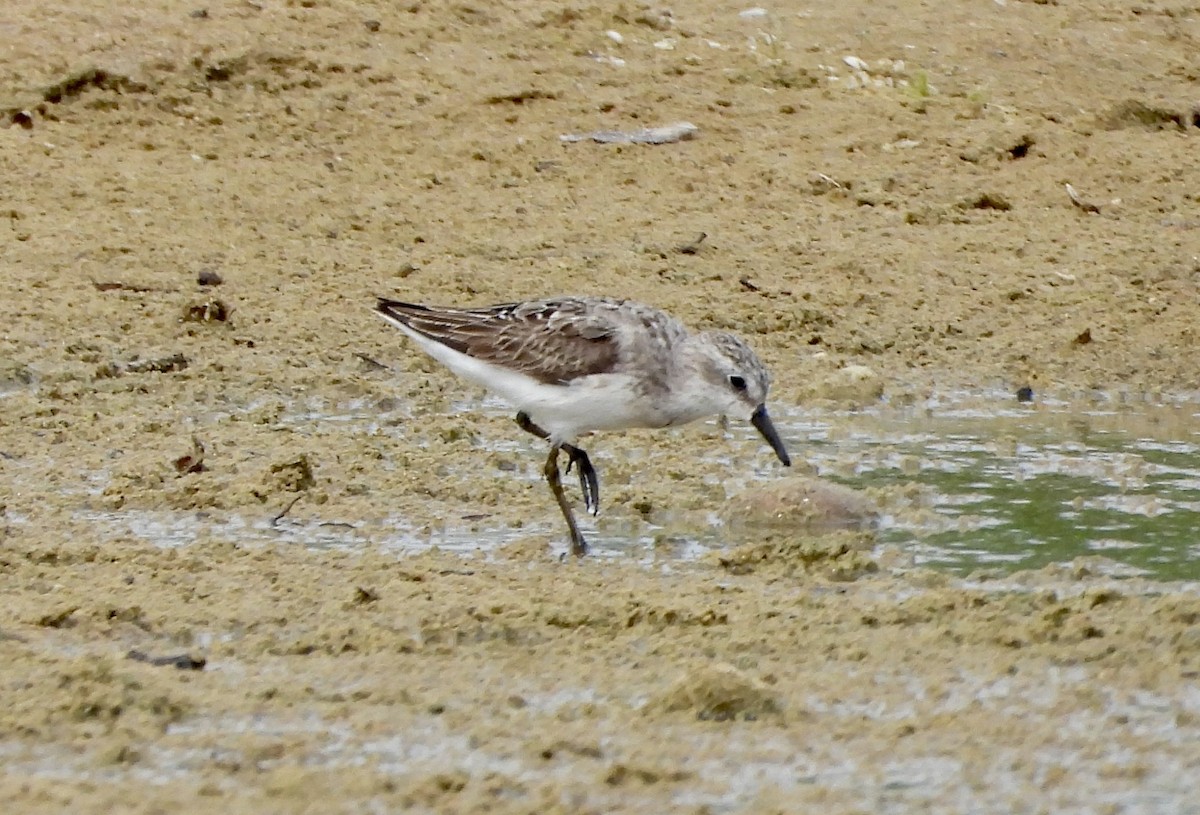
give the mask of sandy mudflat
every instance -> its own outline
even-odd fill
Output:
[[[1191,585],[1110,581],[1089,561],[974,585],[906,565],[904,552],[872,557],[868,537],[773,530],[690,560],[677,540],[583,561],[560,560],[562,527],[537,472],[542,452],[496,407],[437,368],[368,311],[375,293],[443,303],[485,303],[565,292],[629,296],[668,308],[692,325],[741,331],[774,370],[777,413],[887,398],[899,404],[944,391],[1126,396],[1132,400],[1200,391],[1200,193],[1200,15],[1174,3],[837,2],[738,16],[747,6],[701,1],[677,7],[555,3],[15,2],[0,10],[0,155],[8,233],[0,238],[0,586],[0,797],[7,812],[651,812],[1200,812],[1200,597]],[[600,535],[638,537],[667,516],[699,535],[748,477],[785,479],[760,443],[711,424],[589,441],[605,480]],[[696,124],[695,138],[663,146],[562,143],[559,135],[679,123]],[[467,550],[404,554],[386,544],[399,528],[418,541],[450,528]],[[334,546],[307,546],[269,526],[290,505],[283,521]],[[128,652],[205,661],[179,667],[129,659]]]

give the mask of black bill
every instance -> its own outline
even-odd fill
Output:
[[[781,439],[772,423],[765,406],[761,405],[754,412],[750,420],[753,425],[770,445],[782,463],[786,466],[791,466],[790,458]]]

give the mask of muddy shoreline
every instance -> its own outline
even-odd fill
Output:
[[[774,372],[773,411],[913,405],[951,391],[1014,400],[1019,389],[1080,405],[1179,402],[1156,433],[1190,435],[1200,383],[1197,215],[1196,18],[1170,5],[863,2],[755,14],[722,2],[613,8],[525,0],[484,6],[347,2],[17,3],[0,15],[8,48],[0,64],[0,166],[8,180],[0,264],[0,575],[4,585],[0,796],[14,812],[198,811],[791,812],[1189,810],[1200,765],[1200,599],[1193,584],[1114,579],[1087,558],[986,582],[913,567],[909,552],[876,551],[859,531],[771,530],[682,558],[679,549],[750,484],[774,480],[770,451],[718,423],[598,439],[607,527],[636,539],[673,512],[684,529],[632,554],[562,561],[559,522],[536,472],[542,456],[501,410],[424,358],[369,312],[376,294],[456,305],[567,293],[627,296],[666,308],[692,326],[743,333]],[[695,137],[671,144],[562,143],[562,134],[637,130],[692,121]],[[480,545],[399,552],[384,545],[397,527],[431,539],[447,526]],[[274,519],[328,530],[334,549],[269,536]]]

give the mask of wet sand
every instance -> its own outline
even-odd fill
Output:
[[[746,534],[693,561],[677,545],[737,508],[741,489],[806,478],[781,472],[760,442],[714,423],[591,439],[605,485],[599,531],[640,538],[670,518],[680,532],[623,555],[564,561],[561,523],[538,473],[542,450],[474,389],[455,381],[369,312],[374,294],[445,303],[485,303],[566,292],[628,296],[667,308],[693,326],[742,332],[774,371],[777,410],[914,401],[948,390],[1148,399],[1200,389],[1197,205],[1196,20],[1167,6],[852,2],[742,18],[743,6],[703,2],[668,13],[656,7],[222,2],[207,5],[21,2],[0,13],[8,47],[0,67],[8,235],[0,255],[7,296],[0,299],[0,557],[4,578],[0,795],[12,811],[497,811],[1188,811],[1200,762],[1200,598],[1192,585],[1110,580],[1093,560],[982,583],[913,568],[905,552],[877,551],[861,529],[820,535],[798,522]],[[664,145],[562,144],[560,134],[641,128],[692,121],[695,138]],[[383,545],[395,529],[479,536],[476,550],[402,555]],[[330,550],[262,532],[279,519],[353,543]],[[141,520],[167,517],[193,532],[174,547]]]

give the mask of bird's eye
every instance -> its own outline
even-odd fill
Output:
[[[736,391],[741,392],[747,390],[747,383],[744,377],[736,375],[731,375],[728,380],[731,387]]]

